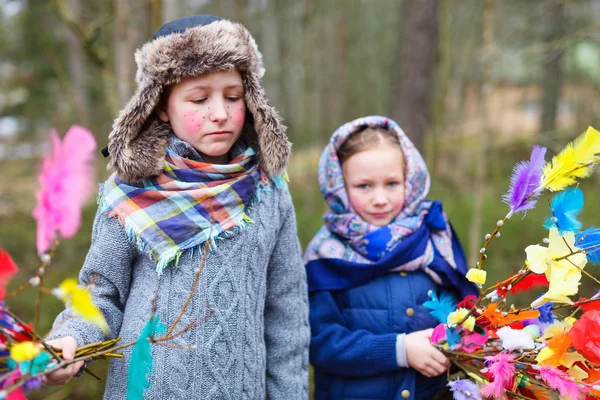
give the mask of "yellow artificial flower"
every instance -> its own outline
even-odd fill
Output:
[[[57,289],[53,289],[52,293],[66,303],[70,301],[72,309],[75,315],[80,317],[89,322],[101,328],[105,334],[109,334],[109,328],[104,316],[100,310],[94,305],[90,292],[85,288],[79,286],[77,280],[70,278],[64,280]]]
[[[466,275],[466,278],[470,281],[478,285],[482,285],[485,284],[487,272],[486,271],[478,269],[479,268],[471,268]]]
[[[465,308],[460,308],[455,311],[449,314],[447,320],[447,324],[451,327],[456,325],[465,318],[469,314],[469,310]],[[461,324],[464,328],[470,331],[473,331],[475,324],[475,318],[471,315]]]
[[[557,228],[550,228],[548,248],[538,245],[529,246],[525,249],[527,256],[527,263],[531,271],[538,274],[544,273],[548,279],[549,283],[549,290],[542,296],[534,301],[531,305],[533,308],[538,307],[548,302],[563,303],[571,304],[572,302],[568,297],[577,293],[582,270],[587,262],[587,256],[583,253],[573,254],[566,258],[564,257],[579,250],[575,245],[575,237],[573,232],[566,232],[561,236]]]
[[[575,381],[580,382],[588,378],[589,374],[578,366],[574,366],[574,367],[568,369],[567,372],[569,375],[575,379]]]
[[[40,352],[40,348],[36,343],[29,341],[17,343],[10,347],[10,355],[13,360],[18,363],[25,361],[29,361],[35,358]]]

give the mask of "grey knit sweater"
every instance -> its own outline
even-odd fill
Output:
[[[249,214],[255,223],[242,230],[233,230],[231,235],[215,241],[215,248],[211,248],[196,291],[175,332],[196,321],[209,317],[197,326],[169,342],[181,346],[195,346],[195,350],[182,350],[151,344],[154,369],[150,377],[151,387],[145,394],[145,399],[266,399],[308,399],[308,357],[309,333],[306,280],[296,229],[295,215],[289,191],[274,189],[272,193],[263,193],[260,201]],[[128,239],[118,220],[97,214],[94,224],[91,247],[79,277],[84,284],[90,281],[95,273],[99,274],[93,289],[94,300],[104,314],[111,330],[110,338],[122,337],[121,343],[135,342],[150,315],[152,298],[157,294],[157,311],[163,324],[169,326],[180,312],[192,286],[195,271],[201,264],[203,248],[184,252],[177,267],[169,267],[159,277],[155,270],[156,264],[138,250]],[[76,318],[64,318],[70,314],[68,307],[57,319],[50,338],[74,336],[79,346],[106,339],[99,329]],[[104,399],[125,399],[127,388],[127,371],[132,348],[127,348],[122,359],[111,360]]]

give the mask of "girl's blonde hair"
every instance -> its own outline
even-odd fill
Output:
[[[395,132],[386,130],[381,128],[367,128],[350,136],[337,151],[337,155],[341,165],[352,156],[358,153],[380,145],[385,144],[397,147],[403,153],[402,164],[404,170],[406,166],[401,144]]]

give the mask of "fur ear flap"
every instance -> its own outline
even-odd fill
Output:
[[[114,169],[119,177],[128,182],[134,183],[158,174],[163,170],[167,144],[171,126],[160,121],[154,112],[155,108],[159,101],[162,90],[162,86],[154,82],[149,82],[148,84],[139,88],[115,121],[109,137],[109,151],[111,158],[108,167]]]
[[[245,93],[246,105],[254,119],[254,127],[257,134],[259,160],[261,167],[266,174],[271,177],[284,172],[288,164],[291,152],[291,143],[288,139],[286,133],[286,128],[283,124],[280,117],[275,109],[269,105],[265,93],[256,76],[252,74],[243,74]]]

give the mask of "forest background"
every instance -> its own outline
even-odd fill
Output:
[[[52,127],[63,133],[74,123],[92,130],[101,148],[106,144],[113,118],[133,93],[135,68],[133,54],[163,23],[185,15],[209,13],[244,23],[254,35],[263,54],[267,70],[263,82],[270,99],[284,119],[295,150],[289,171],[301,243],[304,247],[320,226],[324,207],[316,176],[319,154],[334,130],[342,123],[371,113],[395,118],[424,154],[433,179],[429,198],[442,200],[473,265],[484,237],[508,211],[499,199],[507,187],[512,165],[528,157],[532,144],[542,144],[553,154],[590,125],[600,128],[600,0],[0,0],[0,246],[10,252],[22,270],[12,285],[22,282],[34,273],[37,263],[34,222],[32,218],[40,156],[48,149],[47,134]],[[543,238],[542,217],[548,213],[544,201],[527,216],[528,222],[515,219],[503,229],[502,236],[489,251],[490,283],[520,268],[524,259],[524,247]],[[62,243],[48,273],[48,285],[55,285],[68,276],[76,276],[89,246],[92,219],[97,206],[90,200],[79,235]],[[28,396],[32,399],[100,399],[104,384],[86,375],[65,387],[47,388]],[[586,226],[600,224],[600,208],[597,203],[600,174],[582,183],[587,199],[582,218]],[[33,315],[32,295],[25,293],[9,300],[11,308],[26,319]],[[63,305],[53,298],[45,299],[41,330],[48,329]],[[106,161],[97,153],[98,183],[107,177]],[[107,363],[97,362],[92,367],[97,374],[105,373]]]

